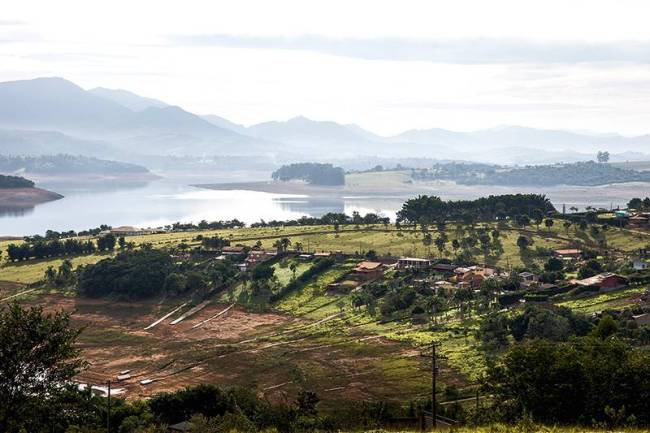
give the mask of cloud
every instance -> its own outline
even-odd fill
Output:
[[[428,109],[443,110],[460,110],[483,111],[574,111],[578,110],[585,111],[599,111],[609,108],[604,106],[596,106],[556,102],[538,102],[528,103],[524,102],[518,103],[502,103],[498,102],[490,103],[473,103],[451,102],[435,102],[418,101],[414,102],[399,102],[384,104],[390,108]]]
[[[116,55],[104,53],[35,53],[23,56],[23,58],[42,61],[52,61],[56,62],[61,61],[68,61],[91,60],[99,59],[104,60],[133,59],[138,57],[131,55]]]
[[[226,34],[212,34],[210,35],[178,35],[169,37],[170,42],[177,45],[190,46],[218,46],[222,47],[308,51],[337,56],[374,60],[417,61],[440,63],[467,64],[555,63],[564,64],[602,62],[621,62],[650,63],[650,41],[593,42],[567,41],[535,41],[523,39],[442,39],[438,40],[405,38],[333,38],[315,35],[305,35],[293,37],[261,36]]]

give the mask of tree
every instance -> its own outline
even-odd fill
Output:
[[[453,249],[455,254],[457,254],[457,252],[461,245],[458,239],[453,239],[452,242],[452,249]]]
[[[118,244],[121,250],[125,249],[126,245],[126,241],[124,237],[122,235],[118,240]]]
[[[555,257],[551,257],[544,266],[545,271],[553,272],[562,271],[564,268],[564,261],[561,259]]]
[[[597,154],[597,161],[600,163],[606,163],[609,161],[610,157],[610,155],[608,151],[599,151]]]
[[[101,236],[97,239],[97,248],[101,251],[107,250],[110,251],[114,250],[117,240],[114,234],[108,232],[108,234]]]
[[[70,327],[70,313],[61,311],[44,315],[42,307],[23,308],[15,302],[0,309],[0,402],[0,432],[17,431],[22,428],[26,431],[42,431],[30,425],[40,418],[39,413],[56,404],[61,397],[68,383],[85,367],[86,363],[79,358],[80,350],[75,344],[81,330]]]
[[[447,235],[444,233],[440,233],[436,238],[434,242],[441,256],[445,250],[446,242],[447,244],[448,239]]]
[[[544,219],[544,214],[541,210],[537,209],[535,209],[532,214],[532,217],[538,229],[539,229],[539,225],[541,224]]]
[[[531,239],[525,236],[522,235],[518,237],[517,241],[517,245],[520,249],[521,251],[525,251],[532,243]]]
[[[292,273],[292,279],[294,280],[296,279],[296,275],[297,267],[296,263],[292,262],[289,267]]]
[[[554,223],[553,219],[549,218],[545,219],[544,223],[549,232],[550,232],[551,228],[553,227]]]
[[[163,290],[167,295],[176,296],[186,291],[187,281],[184,275],[180,274],[181,273],[171,272],[165,279],[163,286]]]
[[[302,391],[298,394],[295,405],[297,410],[300,415],[308,416],[312,416],[316,415],[316,406],[320,400],[315,392],[309,391]]]

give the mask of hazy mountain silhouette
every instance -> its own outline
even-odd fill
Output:
[[[0,126],[14,131],[0,136],[0,149],[11,149],[11,143],[22,141],[24,147],[40,154],[48,144],[38,136],[25,134],[23,130],[57,131],[71,136],[59,135],[49,142],[53,152],[79,153],[98,156],[113,146],[122,153],[201,156],[207,154],[218,155],[291,154],[298,158],[341,157],[374,156],[401,157],[423,157],[511,163],[563,161],[588,158],[600,149],[643,159],[650,146],[650,136],[626,137],[616,134],[603,135],[510,126],[467,132],[459,132],[438,128],[408,131],[389,137],[380,136],[353,124],[341,124],[331,121],[319,121],[300,116],[284,121],[270,121],[246,127],[216,115],[199,116],[156,99],[146,98],[125,90],[98,88],[88,91],[62,78],[41,78],[0,83]]]
[[[134,112],[114,102],[95,95],[68,81],[61,78],[36,78],[38,79],[7,82],[0,83],[0,126],[12,128],[68,130],[83,130],[98,129],[103,130],[129,118]]]
[[[0,154],[7,155],[30,155],[67,154],[80,154],[100,156],[114,156],[118,151],[105,141],[93,140],[85,140],[69,136],[60,132],[52,131],[0,130]]]
[[[89,92],[95,95],[112,101],[124,107],[134,111],[141,111],[151,107],[160,108],[168,106],[169,104],[159,100],[151,98],[143,97],[129,91],[121,89],[109,89],[100,87],[89,90]]]
[[[242,134],[247,134],[247,128],[243,125],[235,123],[225,118],[211,114],[199,116],[203,119],[212,124],[221,128],[228,129],[235,132]]]
[[[257,152],[268,152],[267,143],[214,125],[197,116],[178,107],[168,106],[162,102],[123,91],[99,90],[87,91],[63,78],[41,78],[37,79],[0,83],[0,125],[8,129],[54,130],[87,138],[102,138],[129,153],[165,154],[175,152],[185,155],[217,154],[234,150],[242,154]],[[78,149],[68,149],[67,152],[97,155],[88,151],[89,147],[80,144]],[[139,111],[130,108],[149,106]]]

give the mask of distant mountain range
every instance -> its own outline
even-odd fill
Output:
[[[172,155],[176,156],[233,155],[264,155],[287,161],[371,157],[408,157],[476,161],[506,164],[537,164],[592,159],[598,150],[609,150],[613,161],[650,159],[650,136],[625,137],[617,134],[601,135],[510,126],[469,132],[459,132],[436,128],[424,130],[411,130],[389,137],[380,136],[353,124],[341,124],[330,121],[316,121],[300,116],[284,121],[270,121],[246,127],[216,115],[197,115],[159,100],[140,96],[125,90],[97,88],[88,91],[62,78],[38,78],[38,79],[0,83],[0,153],[26,155],[66,153],[105,157],[120,157],[123,161],[134,155]]]

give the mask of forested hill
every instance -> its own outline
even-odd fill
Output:
[[[335,167],[331,164],[311,163],[293,163],[295,164],[284,165],[279,169],[272,173],[273,180],[287,181],[296,179],[303,180],[314,185],[324,185],[333,186],[345,184],[345,171],[340,167]]]
[[[8,156],[0,155],[0,171],[5,172],[20,172],[46,174],[54,175],[87,173],[108,175],[109,174],[144,174],[149,172],[147,168],[134,164],[100,159],[82,156],[75,156],[64,154],[57,155],[31,156]]]
[[[33,181],[17,176],[10,176],[0,175],[0,189],[9,189],[30,188],[34,188],[35,185]]]
[[[471,185],[540,186],[570,185],[591,186],[631,182],[650,182],[650,172],[637,171],[618,167],[605,163],[600,163],[589,161],[566,164],[541,165],[516,168],[510,168],[480,164],[441,164],[425,170],[413,170],[412,177],[417,180],[429,180],[433,179],[450,180],[460,184]]]

